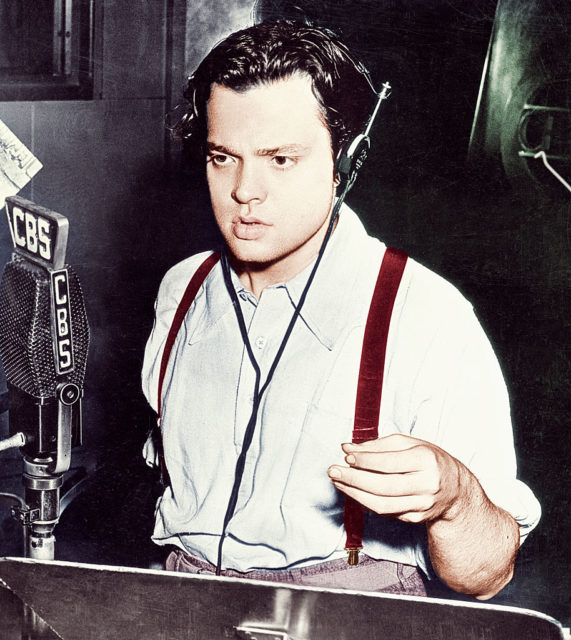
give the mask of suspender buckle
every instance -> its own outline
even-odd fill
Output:
[[[345,549],[348,553],[347,561],[350,566],[354,566],[358,564],[359,560],[359,552],[364,547],[360,546],[358,547],[354,547],[350,548],[346,547]]]

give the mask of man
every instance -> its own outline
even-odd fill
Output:
[[[539,520],[539,506],[529,489],[517,480],[507,394],[498,364],[469,304],[448,283],[410,259],[406,261],[390,317],[385,359],[375,367],[384,372],[378,436],[360,444],[351,444],[363,340],[379,267],[390,251],[366,233],[355,214],[345,204],[337,215],[344,186],[335,161],[343,146],[362,131],[376,101],[367,76],[342,44],[326,31],[284,21],[258,25],[232,35],[209,53],[189,82],[186,94],[192,105],[178,132],[205,166],[212,207],[226,246],[219,261],[209,253],[193,256],[172,268],[162,282],[156,305],[156,321],[145,352],[143,386],[150,404],[159,412],[169,484],[157,507],[154,541],[174,546],[166,568],[328,586],[424,594],[423,578],[437,574],[450,588],[484,599],[495,595],[511,578],[518,545]],[[366,508],[363,528],[356,536],[363,552],[357,565],[347,564],[345,536],[354,537],[354,521],[344,513],[345,495]]]

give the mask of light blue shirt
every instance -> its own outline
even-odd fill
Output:
[[[332,463],[344,464],[341,444],[351,440],[360,356],[367,313],[385,246],[367,235],[357,216],[345,206],[273,379],[262,400],[255,435],[248,455],[235,513],[228,526],[222,566],[240,571],[300,567],[344,556],[343,497],[328,480],[327,469]],[[409,258],[394,307],[387,346],[379,435],[402,433],[433,442],[464,463],[477,477],[491,500],[517,518],[523,539],[539,520],[540,507],[528,487],[516,479],[516,465],[507,392],[497,360],[469,304],[452,285]],[[215,565],[222,523],[233,484],[235,465],[252,408],[254,375],[218,262],[200,289],[175,341],[164,383],[162,426],[165,457],[171,483],[158,502],[153,540],[159,544],[173,544]],[[251,342],[264,381],[311,270],[311,266],[290,281],[266,288],[258,301],[232,274]],[[159,366],[165,340],[176,309],[189,280],[208,254],[203,252],[178,264],[167,273],[158,292],[155,325],[147,344],[142,377],[144,392],[156,410]],[[368,513],[363,552],[373,557],[416,565],[428,572],[424,525],[410,525]]]

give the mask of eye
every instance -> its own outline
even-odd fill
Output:
[[[233,161],[231,157],[223,154],[209,154],[209,160],[213,165],[218,167],[222,167],[230,165]]]
[[[277,155],[272,157],[272,163],[280,169],[285,169],[290,167],[295,164],[295,159],[285,156],[281,156]]]

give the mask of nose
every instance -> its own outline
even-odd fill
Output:
[[[251,204],[260,203],[264,201],[266,197],[266,188],[260,168],[255,166],[254,163],[242,162],[239,169],[236,174],[236,181],[231,195],[236,202],[242,204]]]

